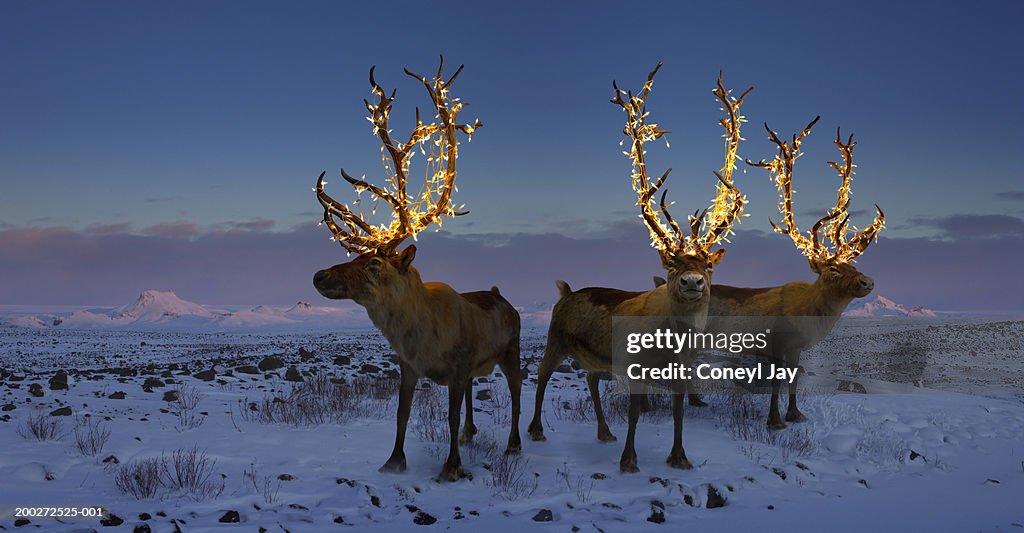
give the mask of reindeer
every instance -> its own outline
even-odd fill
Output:
[[[621,90],[614,84],[614,102],[627,112],[627,122],[623,132],[631,141],[632,179],[643,219],[651,234],[653,247],[658,250],[669,279],[667,285],[647,292],[631,292],[608,288],[589,287],[573,292],[565,281],[556,281],[561,296],[553,311],[546,348],[539,369],[534,415],[529,427],[530,436],[535,441],[544,440],[542,413],[545,388],[554,370],[563,358],[570,354],[588,372],[587,381],[598,422],[598,440],[606,442],[615,440],[609,429],[601,406],[598,387],[601,373],[614,371],[612,360],[612,316],[678,317],[702,328],[706,319],[712,268],[722,260],[725,250],[710,251],[731,232],[731,225],[741,215],[745,200],[732,181],[743,118],[738,111],[748,91],[738,98],[731,97],[719,78],[715,94],[729,115],[720,122],[726,130],[726,161],[720,173],[715,173],[720,181],[710,210],[689,217],[689,235],[685,234],[667,210],[666,191],[662,191],[659,210],[652,205],[656,194],[668,178],[671,168],[652,184],[647,175],[644,144],[670,133],[646,122],[645,102],[651,90],[654,77],[660,67],[660,62],[651,73],[639,95]],[[622,472],[638,472],[637,457],[634,444],[637,423],[641,412],[640,394],[630,394],[627,440],[620,461]],[[692,468],[682,445],[683,405],[681,391],[673,394],[674,439],[667,461],[673,468]]]
[[[449,410],[450,450],[439,479],[454,482],[465,475],[459,453],[459,442],[469,442],[476,430],[472,417],[472,378],[490,373],[496,364],[502,369],[511,392],[512,408],[511,430],[506,451],[514,454],[522,450],[519,429],[521,382],[519,360],[520,316],[495,286],[488,291],[458,293],[445,283],[423,282],[413,263],[416,253],[415,244],[398,251],[399,244],[435,223],[440,227],[443,218],[467,214],[454,209],[452,202],[459,142],[457,132],[470,136],[482,125],[478,120],[471,124],[458,124],[457,115],[466,104],[449,96],[450,89],[462,66],[446,82],[442,77],[444,58],[432,82],[406,69],[405,73],[423,83],[436,111],[435,121],[424,125],[416,108],[416,125],[406,143],[393,141],[388,120],[395,94],[388,95],[374,79],[374,68],[370,69],[370,82],[376,102],[364,101],[374,133],[382,142],[382,160],[388,176],[388,186],[378,187],[340,172],[358,193],[370,191],[374,197],[374,213],[378,202],[386,202],[392,210],[392,222],[387,226],[370,224],[361,209],[337,202],[324,192],[324,172],[319,177],[314,191],[325,212],[323,220],[337,241],[350,253],[359,254],[354,260],[316,272],[312,283],[323,296],[333,299],[351,299],[364,307],[373,323],[384,335],[398,355],[401,374],[396,437],[393,452],[380,471],[401,472],[407,468],[404,443],[411,405],[418,378],[424,376],[449,389]],[[405,191],[413,149],[418,146],[427,157],[427,181],[419,196],[411,196]],[[460,411],[463,398],[466,404],[466,422],[459,437]]]
[[[785,142],[765,124],[770,139],[779,149],[773,161],[746,162],[750,165],[767,169],[779,190],[780,200],[779,209],[784,218],[781,226],[768,219],[773,231],[789,236],[796,247],[807,257],[810,268],[818,277],[813,283],[798,281],[776,287],[758,288],[741,288],[723,285],[712,285],[709,312],[711,318],[707,331],[718,332],[729,323],[728,317],[760,317],[758,330],[762,327],[785,330],[785,334],[773,338],[771,345],[763,354],[785,362],[787,366],[798,367],[801,352],[812,347],[829,334],[844,310],[853,299],[867,296],[874,289],[873,279],[857,270],[853,263],[877,237],[885,225],[885,215],[877,203],[874,221],[860,232],[854,227],[852,239],[847,237],[850,229],[848,211],[852,178],[854,174],[853,150],[856,145],[851,134],[845,143],[838,128],[834,142],[841,154],[842,162],[829,161],[829,165],[836,170],[841,179],[835,205],[814,224],[808,235],[802,234],[795,224],[792,194],[792,175],[795,160],[801,156],[800,145],[821,117],[816,117],[800,133]],[[769,428],[780,429],[785,427],[777,407],[781,382],[776,379],[773,383],[767,424]],[[807,419],[796,406],[797,379],[788,386],[789,400],[785,422],[801,422]],[[832,247],[822,244],[821,235],[831,241]]]

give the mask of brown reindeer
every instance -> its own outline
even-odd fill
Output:
[[[449,95],[451,84],[462,70],[462,66],[446,81],[442,78],[443,60],[433,81],[404,70],[424,85],[436,111],[435,121],[424,125],[416,109],[416,125],[407,143],[392,141],[388,118],[395,92],[388,97],[370,72],[370,83],[377,102],[365,102],[374,131],[383,143],[382,157],[390,185],[380,188],[341,172],[358,193],[371,191],[375,203],[384,200],[392,209],[392,222],[387,226],[370,224],[364,214],[332,199],[324,192],[324,174],[320,174],[315,191],[324,209],[324,222],[348,253],[358,253],[357,259],[316,272],[312,283],[323,296],[333,299],[351,299],[363,306],[399,356],[401,373],[396,438],[392,454],[380,471],[401,472],[406,469],[404,442],[414,391],[419,377],[423,376],[449,388],[450,452],[440,474],[441,480],[455,481],[464,475],[458,443],[470,441],[476,431],[471,404],[473,377],[489,374],[496,364],[504,371],[511,393],[513,419],[506,452],[520,452],[521,442],[518,425],[520,413],[519,315],[494,286],[490,291],[459,293],[444,283],[424,282],[412,264],[417,249],[413,244],[399,251],[399,243],[447,217],[463,215],[452,207],[451,194],[454,187],[458,149],[457,131],[470,135],[482,124],[458,124],[457,115],[465,104]],[[418,147],[427,154],[428,178],[422,192],[413,198],[405,191],[412,149]],[[460,409],[464,397],[467,409],[465,426],[459,438]]]
[[[745,199],[732,182],[742,118],[738,111],[748,91],[738,98],[731,97],[719,78],[715,94],[729,115],[721,122],[726,131],[726,162],[718,176],[720,181],[714,202],[708,210],[690,217],[687,235],[668,212],[665,199],[667,190],[662,192],[659,210],[653,204],[655,195],[668,177],[671,168],[652,184],[647,175],[644,143],[657,139],[669,132],[647,122],[645,104],[660,64],[651,72],[639,96],[619,89],[614,83],[615,98],[611,101],[626,110],[627,120],[624,132],[631,141],[632,178],[642,217],[652,236],[652,244],[659,252],[669,280],[665,286],[647,292],[631,292],[614,289],[592,287],[573,292],[565,281],[556,281],[561,296],[553,311],[545,353],[540,364],[534,414],[529,429],[532,440],[544,440],[542,413],[545,388],[554,370],[564,357],[571,356],[588,371],[587,380],[598,421],[598,439],[602,441],[616,440],[608,428],[601,406],[598,387],[600,374],[613,370],[612,357],[612,317],[619,316],[680,317],[701,328],[706,318],[712,267],[722,259],[725,250],[710,251],[731,232],[731,226],[741,214]],[[620,461],[620,469],[625,472],[638,472],[634,442],[641,406],[640,394],[630,394],[627,440]],[[679,468],[691,468],[682,445],[683,408],[681,390],[673,394],[674,437],[672,449],[667,459],[668,465]]]
[[[874,281],[857,270],[852,262],[875,240],[885,224],[885,215],[876,204],[877,213],[872,223],[861,231],[854,229],[851,238],[848,211],[852,178],[854,174],[853,150],[856,145],[852,135],[844,142],[838,128],[834,143],[841,153],[842,162],[828,162],[838,173],[841,179],[836,202],[826,215],[815,223],[808,235],[802,234],[795,224],[792,195],[792,175],[795,160],[800,157],[800,144],[818,121],[818,116],[798,134],[793,135],[790,141],[783,141],[765,124],[771,141],[779,148],[773,161],[747,162],[769,171],[779,191],[781,201],[779,207],[783,219],[781,227],[769,220],[774,231],[789,236],[798,249],[807,257],[811,269],[818,277],[813,283],[798,281],[776,287],[758,288],[742,288],[713,284],[711,291],[709,332],[718,332],[731,321],[726,317],[761,317],[758,328],[773,328],[786,334],[773,337],[770,347],[761,354],[783,361],[790,367],[798,367],[801,352],[811,348],[828,335],[846,307],[855,298],[867,296],[874,288]],[[785,428],[777,405],[781,381],[774,380],[767,424],[772,429]],[[789,401],[785,422],[800,422],[807,419],[796,406],[797,380],[789,383]],[[832,243],[831,247],[822,242],[821,235]]]

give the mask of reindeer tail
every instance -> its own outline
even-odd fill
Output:
[[[572,290],[569,285],[565,281],[557,279],[555,283],[559,291],[560,295],[560,299],[563,299],[569,295],[572,294]]]

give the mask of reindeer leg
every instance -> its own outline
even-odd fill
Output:
[[[531,440],[536,441],[546,441],[543,429],[542,412],[545,391],[548,381],[560,362],[564,353],[555,343],[549,333],[548,343],[538,369],[538,378],[535,396],[535,406],[533,419],[529,425],[528,430]]]
[[[465,475],[461,462],[458,440],[461,408],[468,379],[464,376],[452,376],[449,382],[449,409],[448,418],[450,433],[450,452],[439,476],[439,481],[456,481]]]
[[[605,416],[603,412],[600,396],[599,384],[600,382],[600,372],[596,371],[589,371],[587,375],[587,382],[597,421],[597,437],[600,442],[612,442],[618,439],[612,434],[607,424]]]
[[[519,338],[515,338],[509,350],[505,362],[500,365],[508,383],[512,405],[511,428],[506,453],[520,453],[522,449],[522,444],[519,429],[519,422],[521,413],[520,398],[521,394],[522,378],[520,374]]]
[[[768,429],[781,429],[785,428],[785,424],[781,418],[778,406],[780,388],[781,384],[781,380],[777,379],[772,379],[772,393],[770,399],[770,407],[767,422]]]
[[[472,392],[473,378],[469,378],[465,390],[465,409],[466,407],[465,423],[459,440],[460,444],[465,444],[471,442],[474,436],[477,432],[477,429],[473,421]]]
[[[395,473],[405,472],[407,465],[404,450],[404,443],[408,421],[411,411],[411,405],[418,377],[410,366],[400,360],[401,381],[399,393],[399,402],[397,418],[397,428],[395,444],[392,454],[385,464],[379,470],[380,472]]]
[[[620,471],[627,473],[635,473],[640,471],[637,465],[637,455],[635,449],[635,440],[636,428],[641,412],[641,395],[631,393],[629,406],[628,427],[626,442],[620,461]]]
[[[803,422],[807,420],[807,418],[797,407],[797,383],[799,379],[799,372],[794,376],[794,380],[788,385],[789,395],[789,400],[787,412],[785,419],[786,422]],[[797,355],[796,360],[791,367],[798,368],[799,353]]]
[[[692,465],[687,458],[682,443],[682,435],[684,412],[684,398],[682,393],[673,393],[672,400],[674,429],[673,436],[673,447],[666,461],[672,468],[691,469]]]

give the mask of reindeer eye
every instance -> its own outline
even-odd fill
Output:
[[[366,263],[366,268],[373,270],[379,269],[384,262],[377,258],[372,258]]]
[[[838,274],[840,273],[840,269],[838,267],[834,267],[834,266],[829,268],[830,272],[835,273],[833,274]]]

